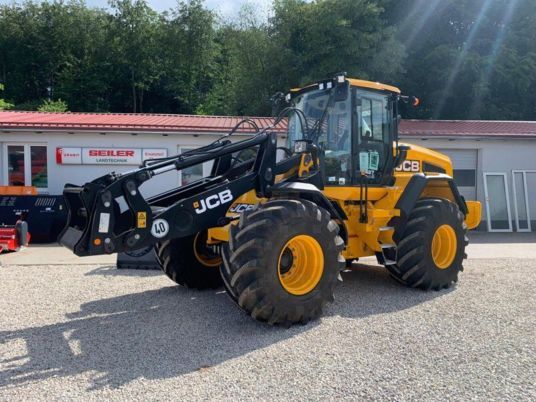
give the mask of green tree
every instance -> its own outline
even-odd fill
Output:
[[[319,0],[309,3],[302,0],[275,0],[273,17],[266,22],[255,19],[247,8],[242,12],[238,23],[226,25],[220,29],[221,46],[227,59],[227,73],[222,74],[222,81],[215,85],[213,97],[220,100],[212,104],[220,105],[212,110],[233,111],[239,114],[269,114],[271,110],[269,99],[275,92],[323,78],[344,70],[353,76],[394,83],[403,71],[402,65],[404,49],[394,36],[395,30],[387,26],[384,6],[388,1],[362,0]],[[224,91],[228,91],[226,101],[222,103]]]
[[[213,80],[218,68],[214,63],[217,50],[215,42],[215,16],[213,12],[206,9],[201,0],[193,0],[186,2],[179,2],[176,8],[164,16],[162,23],[161,35],[159,40],[161,51],[162,67],[166,74],[161,80],[161,88],[173,98],[181,112],[194,113],[199,110],[212,86]]]
[[[157,50],[159,46],[157,39],[159,20],[158,14],[150,8],[145,0],[111,0],[110,4],[113,10],[108,40],[111,44],[111,54],[116,64],[116,72],[122,77],[126,77],[131,95],[129,101],[132,113],[143,112],[144,96],[146,91],[158,80],[161,73],[161,63],[159,59]]]
[[[237,19],[230,22],[218,17],[200,0],[179,1],[172,10],[157,13],[143,0],[112,0],[109,9],[90,8],[81,0],[53,0],[40,3],[28,2],[0,6],[0,81],[6,85],[2,96],[18,109],[36,110],[45,98],[64,99],[72,111],[203,113],[250,115],[271,113],[270,95],[344,70],[353,76],[396,84],[405,92],[423,98],[422,107],[404,111],[404,117],[451,119],[536,119],[536,1],[525,0],[274,0],[270,19],[258,14],[253,7],[244,8]],[[4,99],[2,107],[9,107]]]
[[[423,98],[423,107],[407,111],[407,116],[419,118],[466,119],[536,119],[534,103],[536,44],[533,39],[536,34],[536,4],[530,0],[445,0],[440,2],[424,0],[400,0],[390,12],[390,20],[398,26],[399,35],[407,47],[408,53],[406,67],[407,73],[402,82],[403,89]]]
[[[281,45],[281,63],[285,71],[290,69],[292,82],[299,82],[303,84],[340,71],[346,71],[351,75],[374,80],[391,81],[396,80],[402,71],[403,49],[394,36],[394,30],[387,26],[384,5],[391,2],[370,0],[319,0],[309,3],[299,0],[276,0],[274,4],[274,18],[272,19],[274,40]],[[389,63],[384,62],[388,54],[390,58]]]
[[[26,2],[22,6],[6,5],[0,7],[0,29],[3,33],[0,37],[0,71],[4,82],[8,83],[8,96],[13,99],[17,107],[35,104],[36,102],[53,94],[64,99],[76,110],[105,110],[109,107],[105,101],[106,85],[111,79],[102,62],[103,58],[102,44],[106,42],[103,37],[107,15],[103,10],[88,9],[82,1],[61,2],[55,1],[50,3],[44,2],[40,4]]]
[[[219,51],[218,64],[220,68],[214,87],[205,107],[209,113],[222,114],[236,114],[241,115],[268,114],[270,110],[269,98],[277,89],[278,83],[274,81],[273,58],[277,50],[274,46],[270,36],[268,24],[255,17],[253,10],[249,5],[241,10],[238,21],[221,26],[218,31],[218,39]]]
[[[110,98],[114,90],[113,62],[110,57],[110,51],[108,43],[108,34],[110,23],[108,14],[104,10],[87,8],[83,3],[71,3],[68,19],[70,19],[68,33],[64,39],[68,41],[69,53],[63,66],[57,76],[57,80],[54,89],[54,96],[65,99],[72,110],[79,111],[109,111],[111,106]]]

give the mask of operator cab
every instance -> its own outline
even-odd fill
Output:
[[[291,105],[304,113],[294,112],[289,119],[288,138],[290,147],[296,141],[305,139],[313,142],[320,150],[320,158],[324,168],[324,185],[329,186],[348,186],[360,184],[362,177],[366,177],[369,184],[383,185],[392,177],[395,164],[393,145],[397,140],[397,103],[400,93],[398,88],[372,82],[346,78],[342,76],[335,79],[308,86],[291,92]],[[306,119],[304,123],[303,114]]]

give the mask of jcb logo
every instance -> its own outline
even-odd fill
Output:
[[[420,161],[416,160],[406,160],[399,166],[395,169],[398,172],[420,172]]]
[[[251,210],[255,207],[254,206],[253,204],[234,204],[229,210],[229,212],[234,213],[242,213],[242,212]]]
[[[202,200],[194,202],[193,205],[197,214],[202,214],[208,210],[213,209],[221,205],[233,201],[233,196],[230,190],[225,190],[218,193],[210,196]]]

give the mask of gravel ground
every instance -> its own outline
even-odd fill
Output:
[[[457,287],[452,290],[428,293],[405,288],[392,281],[382,268],[358,266],[354,272],[345,273],[336,293],[336,302],[328,307],[322,319],[309,325],[283,329],[256,323],[238,310],[224,293],[190,291],[173,285],[166,277],[154,272],[122,271],[100,266],[28,266],[4,265],[0,270],[0,400],[139,399],[169,400],[214,399],[281,400],[360,399],[415,400],[536,400],[536,327],[534,285],[536,278],[536,259],[479,259],[469,261]]]

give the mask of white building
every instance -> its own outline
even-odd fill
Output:
[[[233,117],[166,115],[58,113],[20,112],[0,112],[0,185],[19,185],[36,186],[40,193],[61,194],[65,183],[82,184],[113,171],[120,172],[135,169],[145,159],[169,156],[208,144],[230,131],[242,119]],[[159,176],[144,184],[142,190],[146,196],[156,194],[208,174],[211,166],[208,162],[203,166],[197,166],[178,172],[172,172]],[[253,132],[250,126],[246,126],[232,136],[237,139],[244,138]],[[261,127],[268,126],[273,119],[255,118],[256,123]]]
[[[234,117],[167,115],[13,112],[0,112],[0,185],[32,185],[38,187],[40,193],[61,194],[65,183],[82,184],[114,170],[118,172],[133,169],[145,158],[168,156],[207,144],[226,133],[242,119]],[[523,231],[536,230],[536,122],[414,121],[402,121],[400,130],[402,141],[438,150],[450,156],[454,163],[456,181],[465,197],[482,201],[484,208],[482,229],[496,231]],[[209,163],[179,172],[170,172],[149,181],[141,188],[146,196],[161,192],[209,173],[211,167]],[[254,118],[259,127],[269,126],[271,118]],[[239,138],[252,134],[249,126],[234,135]]]
[[[419,145],[439,151],[449,156],[453,162],[455,180],[466,199],[479,200],[483,206],[481,230],[505,232],[518,231],[536,231],[536,122],[478,121],[423,121],[407,120],[402,122],[400,133],[403,141]]]

